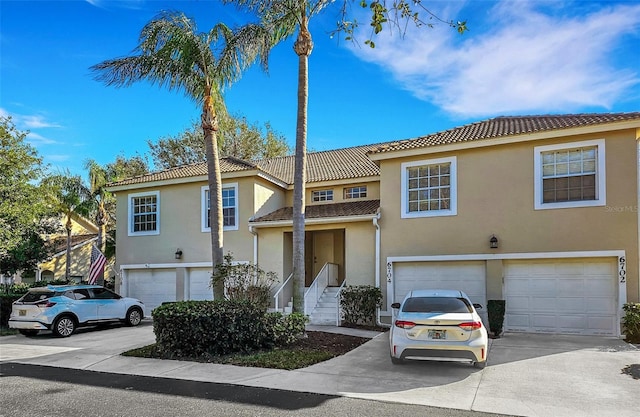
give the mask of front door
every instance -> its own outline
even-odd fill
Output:
[[[317,231],[313,233],[313,280],[315,278],[327,262],[334,262],[334,235],[333,231]]]

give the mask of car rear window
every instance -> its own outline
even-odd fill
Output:
[[[433,312],[448,313],[468,313],[472,312],[472,308],[466,299],[462,298],[444,297],[413,297],[406,300],[402,308],[402,312],[416,312],[429,313]]]
[[[36,291],[29,291],[22,297],[20,301],[23,302],[29,303],[41,301],[56,296],[56,294],[54,291],[46,290],[38,290]]]

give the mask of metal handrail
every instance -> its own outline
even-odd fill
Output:
[[[335,296],[336,300],[336,326],[340,326],[341,322],[340,317],[340,302],[339,297],[346,283],[346,278],[338,288],[338,290]]]
[[[328,285],[329,276],[328,271],[328,266],[334,264],[326,262],[312,283],[309,287],[305,292],[304,297],[305,304],[304,307],[305,315],[309,315],[310,311],[315,308],[317,304],[320,297]],[[313,307],[307,301],[308,295],[312,293],[313,292],[315,296],[313,300]],[[323,277],[324,279],[324,284],[320,290],[320,282]]]
[[[278,289],[274,294],[275,304],[275,311],[279,311],[279,305],[278,300],[279,302],[279,296],[283,291],[285,287],[292,278],[293,277],[293,273],[292,272],[289,276]],[[282,301],[284,306],[284,298]]]

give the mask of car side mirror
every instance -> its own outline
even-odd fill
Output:
[[[396,302],[394,303],[392,303],[391,306],[393,309],[399,309],[400,307],[400,303]]]
[[[478,309],[482,309],[483,307],[482,305],[478,303],[475,303],[473,304],[474,308]]]

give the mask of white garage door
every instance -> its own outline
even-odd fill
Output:
[[[484,308],[478,311],[486,324],[486,263],[482,261],[470,261],[468,262],[402,262],[394,263],[394,302],[401,302],[409,291],[420,289],[443,289],[460,290],[466,293],[474,303],[480,303]]]
[[[188,299],[193,300],[213,300],[213,291],[210,286],[211,274],[211,269],[193,269],[189,271],[190,283],[190,289]]]
[[[176,274],[174,269],[167,270],[130,270],[127,277],[128,296],[141,300],[145,305],[145,316],[150,317],[152,310],[166,301],[176,301]]]
[[[505,331],[540,332],[567,334],[616,335],[616,306],[617,302],[616,273],[616,264],[613,260],[593,259],[556,259],[554,260],[539,260],[505,261],[504,266],[506,308]]]

